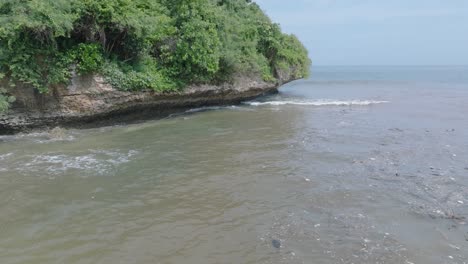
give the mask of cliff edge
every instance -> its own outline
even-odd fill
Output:
[[[155,118],[162,117],[194,107],[236,104],[259,96],[276,92],[280,83],[268,82],[246,78],[238,80],[231,84],[190,86],[179,92],[167,92],[163,93],[152,91],[127,92],[118,90],[107,83],[101,75],[89,75],[74,77],[70,85],[51,88],[51,93],[41,94],[31,87],[16,87],[9,92],[18,99],[7,113],[0,114],[0,134],[8,134],[37,129],[52,128],[56,126],[73,127],[80,127],[106,125],[118,122],[135,121],[135,119]]]

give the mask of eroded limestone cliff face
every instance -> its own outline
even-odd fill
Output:
[[[103,124],[120,121],[159,117],[193,107],[234,104],[266,94],[276,92],[280,83],[270,83],[250,78],[239,78],[234,83],[216,86],[212,85],[190,86],[180,92],[160,93],[152,91],[130,92],[119,91],[107,84],[102,76],[96,75],[74,77],[68,86],[51,87],[49,94],[40,94],[31,87],[23,86],[17,86],[9,91],[17,100],[8,112],[0,115],[0,134],[14,133],[39,128],[48,128],[57,126],[74,127]]]

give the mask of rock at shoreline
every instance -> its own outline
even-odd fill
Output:
[[[0,114],[0,134],[10,134],[39,128],[72,127],[109,125],[117,122],[132,122],[145,119],[163,117],[189,108],[205,106],[238,104],[244,101],[260,96],[277,92],[277,88],[282,84],[293,80],[291,79],[282,80],[278,83],[263,81],[255,78],[239,77],[235,82],[218,85],[204,85],[190,86],[179,92],[160,93],[153,91],[128,92],[118,90],[107,84],[102,76],[94,75],[87,76],[76,76],[73,80],[73,87],[54,87],[49,94],[38,94],[33,88],[16,86],[11,92],[17,99],[12,108],[6,114]]]

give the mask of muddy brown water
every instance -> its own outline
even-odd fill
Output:
[[[195,109],[163,119],[136,124],[92,129],[59,131],[0,137],[0,263],[201,263],[468,263],[468,79],[468,67],[389,68],[339,67],[316,68],[312,79],[293,82],[281,88],[280,94],[257,99],[239,106]]]

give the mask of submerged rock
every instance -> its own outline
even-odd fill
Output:
[[[278,249],[281,248],[281,244],[280,240],[274,239],[272,241],[272,245],[273,247]]]

